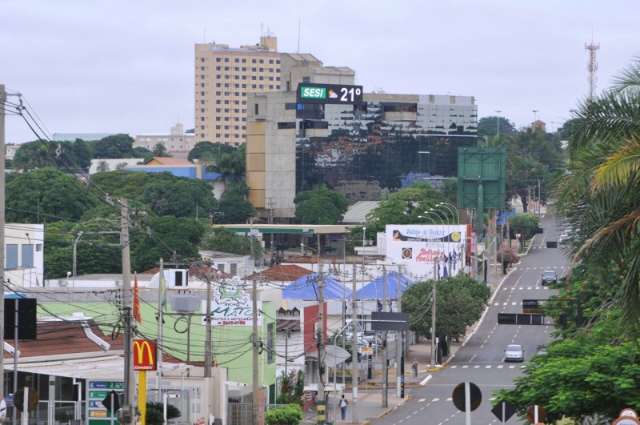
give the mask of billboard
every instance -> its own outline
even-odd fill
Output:
[[[212,324],[216,326],[236,325],[237,326],[251,326],[253,317],[252,308],[252,301],[249,292],[245,290],[244,286],[226,282],[213,287],[213,291],[211,316],[212,314]],[[202,300],[202,310],[206,315],[206,300]],[[261,314],[258,314],[258,324],[261,325]],[[258,311],[261,311],[261,302],[258,300]],[[203,323],[206,323],[206,317],[203,317]]]
[[[387,260],[404,266],[406,272],[416,278],[423,278],[427,279],[434,278],[437,274],[439,278],[445,278],[465,271],[466,261],[467,225],[387,225],[385,231],[385,244]]]

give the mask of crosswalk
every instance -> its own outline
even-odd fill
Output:
[[[503,291],[527,290],[535,290],[548,291],[552,289],[552,288],[545,286],[522,286],[518,287],[510,287],[512,288],[507,287],[503,288]]]
[[[505,364],[464,364],[460,365],[457,364],[448,366],[451,369],[459,369],[457,368],[464,369],[526,369],[527,366],[525,364],[521,365]]]
[[[557,266],[535,266],[523,267],[519,267],[519,270],[542,270],[540,271],[549,270],[569,270],[569,266],[561,266],[555,265]]]

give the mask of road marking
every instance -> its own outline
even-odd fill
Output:
[[[431,380],[432,376],[433,375],[429,375],[423,379],[420,383],[421,386],[423,386],[425,385]]]
[[[503,306],[507,306],[507,304],[509,303],[505,302],[504,301]],[[437,335],[437,334],[436,333],[436,335]]]
[[[515,306],[516,304],[516,302],[512,302],[512,306]]]
[[[476,369],[480,368],[480,365],[476,365],[475,364],[474,369]]]
[[[431,401],[434,402],[438,402],[439,400],[439,398],[435,398]]]
[[[445,400],[448,401],[452,401],[452,399],[453,398],[449,397]]]
[[[418,400],[418,402],[422,402],[426,401],[426,398],[422,398]]]
[[[501,305],[497,302],[493,304],[495,305],[493,306],[497,306]]]
[[[503,365],[498,365],[497,368],[499,369],[501,369],[505,366]]]
[[[510,364],[509,369],[513,369],[516,367],[512,365],[511,366]]]
[[[453,369],[457,368],[457,365],[452,365],[451,368]]]
[[[466,365],[463,365],[462,368],[464,369],[466,369],[470,366]]]
[[[530,286],[526,288],[528,289],[526,290],[530,290],[533,288]]]
[[[484,369],[489,369],[493,366],[490,365],[488,365],[484,367],[486,368]]]

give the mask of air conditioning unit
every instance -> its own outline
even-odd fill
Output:
[[[188,294],[177,294],[170,297],[170,304],[173,311],[184,314],[189,313],[193,313],[199,311],[201,307],[201,300],[200,296],[196,295]]]

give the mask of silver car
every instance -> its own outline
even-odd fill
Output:
[[[524,362],[524,350],[521,345],[511,344],[506,347],[505,352],[505,362]]]

